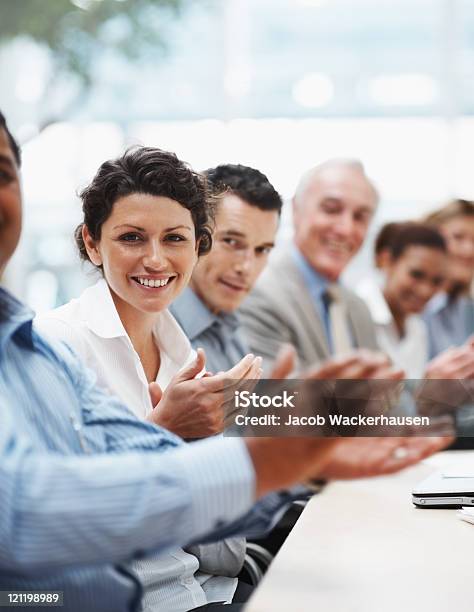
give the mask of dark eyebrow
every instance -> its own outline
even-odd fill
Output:
[[[363,206],[356,212],[363,212],[372,215],[375,211],[369,207],[365,206]]]
[[[248,237],[243,233],[238,231],[230,229],[231,230],[225,230],[221,232],[216,232],[220,235],[223,236],[227,236],[245,239]],[[270,241],[258,245],[254,248],[270,247],[273,248],[276,244],[272,241]]]
[[[1,153],[0,154],[0,162],[1,162],[7,165],[13,169],[15,169],[15,166],[11,158]]]
[[[137,231],[146,232],[146,229],[143,228],[138,226],[135,226],[131,224],[122,224],[117,226],[116,225],[113,229],[127,228],[131,228],[137,230]],[[184,225],[180,225],[168,228],[167,228],[163,231],[167,232],[174,231],[181,228],[182,229],[187,229],[192,232],[192,228],[188,226]]]
[[[344,201],[343,200],[343,199],[339,197],[330,195],[329,196],[325,196],[322,200],[323,202],[326,201],[331,201],[339,203]]]
[[[132,228],[138,231],[146,232],[144,231],[147,231],[143,228],[129,224],[120,224],[122,225],[118,225],[113,228],[115,231],[115,229],[126,228]]]
[[[165,231],[167,232],[174,231],[178,229],[186,229],[192,232],[194,230],[190,227],[185,225],[180,225],[172,227],[166,229]]]
[[[324,198],[323,198],[322,202],[326,202],[338,204],[344,204],[344,200],[341,198],[333,196],[329,196]],[[372,214],[376,211],[369,206],[363,204],[357,208],[356,212],[362,212],[370,214]]]
[[[242,238],[246,238],[245,234],[236,230],[229,229],[231,230],[224,230],[220,232],[217,232],[220,234],[225,235]]]

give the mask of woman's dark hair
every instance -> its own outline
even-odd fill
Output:
[[[421,246],[441,251],[447,253],[446,243],[443,237],[436,228],[424,223],[414,222],[406,222],[399,225],[396,232],[393,234],[387,247],[393,260],[395,260],[402,256],[406,249],[412,246]]]
[[[375,255],[379,255],[383,251],[390,248],[390,244],[399,228],[401,227],[401,223],[397,222],[389,222],[382,226],[377,235],[375,241],[374,245],[374,249]]]
[[[8,141],[18,167],[22,166],[21,165],[21,153],[20,148],[18,144],[13,136],[9,130],[5,117],[0,110],[0,129],[4,130],[7,136]]]
[[[212,247],[212,226],[214,214],[213,198],[209,195],[206,179],[201,175],[195,172],[184,162],[178,159],[175,154],[155,148],[137,146],[129,149],[119,158],[104,162],[91,182],[80,194],[84,218],[82,223],[75,229],[75,240],[82,259],[89,262],[88,254],[82,237],[82,229],[85,224],[93,240],[100,240],[102,226],[111,213],[115,202],[120,198],[136,193],[167,197],[178,202],[190,212],[194,224],[196,240],[199,241],[198,254],[204,256]]]

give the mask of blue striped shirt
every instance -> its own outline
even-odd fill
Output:
[[[32,330],[32,313],[0,288],[0,589],[31,590],[64,590],[64,610],[96,612],[122,612],[139,609],[140,586],[125,564],[131,559],[196,542],[203,542],[242,533],[253,536],[270,528],[285,508],[291,496],[281,493],[268,496],[253,506],[254,472],[243,440],[216,438],[185,446],[178,437],[137,418],[116,399],[108,396],[95,386],[93,376],[66,346],[48,344]]]

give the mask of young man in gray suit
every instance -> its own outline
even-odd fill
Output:
[[[228,369],[250,352],[240,329],[240,322],[235,313],[243,300],[248,294],[267,262],[269,254],[274,245],[283,200],[264,174],[248,166],[232,164],[223,164],[206,171],[205,175],[219,197],[211,252],[198,262],[192,276],[190,286],[172,303],[171,310],[195,348],[202,347],[206,353],[206,368],[214,372]]]
[[[242,317],[251,349],[263,357],[269,366],[283,343],[291,343],[296,349],[300,367],[308,368],[332,355],[347,352],[355,348],[377,349],[373,324],[365,303],[352,292],[338,284],[340,275],[361,247],[376,209],[378,198],[377,191],[366,175],[361,163],[354,160],[331,160],[307,172],[300,181],[293,199],[294,237],[291,248],[278,254],[269,264],[242,308]]]
[[[204,348],[207,369],[214,372],[229,369],[251,350],[244,337],[238,310],[243,301],[249,294],[267,265],[269,255],[273,247],[278,227],[282,202],[280,196],[264,174],[257,170],[244,165],[224,164],[205,171],[206,176],[218,195],[222,194],[218,203],[212,251],[196,265],[189,287],[173,303],[171,310],[195,348]],[[363,354],[350,353],[345,361],[341,361],[337,375],[342,378],[389,377],[393,374],[388,367],[388,359],[378,354],[367,351]],[[280,361],[275,369],[266,373],[276,377],[283,377],[291,371],[291,356],[287,353],[288,358]],[[297,271],[289,270],[286,282],[292,282],[292,276],[297,276]],[[292,299],[299,300],[301,290],[297,285]],[[366,327],[372,332],[370,320]],[[263,355],[268,357],[268,353],[264,350]],[[354,297],[358,306],[360,300]],[[363,328],[359,334],[366,334]],[[271,355],[275,360],[277,352]]]

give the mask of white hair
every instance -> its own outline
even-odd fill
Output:
[[[304,173],[300,179],[296,188],[294,197],[294,201],[297,202],[301,199],[308,186],[321,174],[328,170],[335,169],[333,168],[350,170],[359,173],[367,182],[373,190],[376,202],[377,203],[379,199],[378,191],[366,173],[363,165],[361,161],[355,158],[332,158],[316,166],[311,168]]]

